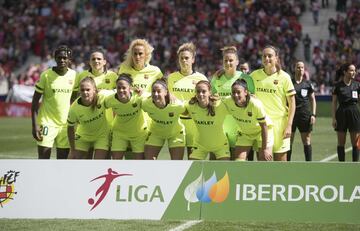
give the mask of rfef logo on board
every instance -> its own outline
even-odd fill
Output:
[[[184,196],[188,203],[187,210],[190,211],[190,203],[201,202],[208,203],[212,202],[219,203],[223,202],[228,196],[230,186],[228,173],[226,172],[222,179],[221,178],[218,182],[215,171],[213,174],[205,183],[202,171],[198,178],[196,179],[187,186],[184,191]]]
[[[15,186],[16,180],[19,175],[20,172],[12,170],[10,170],[0,178],[0,206],[2,207],[9,202],[14,199],[14,196],[18,193],[16,192],[15,191]]]

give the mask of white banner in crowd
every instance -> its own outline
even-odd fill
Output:
[[[1,160],[0,165],[0,218],[65,218],[84,219],[97,218],[120,219],[161,219],[162,216],[181,182],[191,165],[191,161],[119,161],[109,160],[100,161],[78,160],[74,161],[62,160]]]
[[[7,101],[10,102],[26,102],[30,103],[32,100],[33,95],[35,90],[34,86],[30,86],[22,85],[15,84],[10,91],[8,97]]]

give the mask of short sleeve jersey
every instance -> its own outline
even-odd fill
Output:
[[[223,98],[230,95],[232,90],[231,88],[233,83],[238,79],[239,79],[243,78],[247,83],[248,88],[249,92],[253,94],[255,93],[253,80],[252,79],[250,75],[245,74],[240,71],[236,71],[235,75],[233,77],[229,78],[226,77],[225,74],[221,75],[219,78],[215,77],[212,78],[211,83],[212,89],[212,93],[216,93],[221,97]]]
[[[183,126],[180,121],[180,116],[185,110],[184,104],[180,101],[173,103],[169,103],[166,107],[161,109],[156,106],[153,102],[151,96],[143,100],[142,109],[148,114],[151,119],[151,123],[149,127],[149,131],[161,137],[170,137],[178,133],[183,130]]]
[[[141,70],[135,70],[135,69],[124,64],[121,64],[118,73],[119,74],[125,73],[130,74],[133,81],[133,87],[134,87],[145,90],[146,93],[151,93],[151,86],[156,80],[162,78],[163,74],[160,69],[156,66],[155,66],[148,64]]]
[[[295,97],[296,103],[296,111],[307,112],[309,112],[310,102],[310,96],[314,91],[314,89],[312,85],[309,81],[303,79],[301,82],[297,83],[295,79],[292,79],[292,82],[294,86],[296,93]]]
[[[37,119],[38,124],[46,124],[54,126],[65,126],[66,124],[68,114],[70,107],[70,100],[72,93],[75,81],[76,73],[74,70],[68,68],[68,70],[63,76],[59,75],[54,71],[50,68],[43,72],[40,77],[39,81],[35,84],[35,91],[43,95],[42,99],[42,103],[40,107],[39,112]]]
[[[186,103],[186,107],[188,112],[194,122],[197,129],[197,133],[195,137],[195,141],[201,145],[209,148],[209,149],[218,147],[224,145],[223,141],[226,140],[223,130],[223,123],[225,118],[228,113],[226,108],[223,102],[217,101],[215,108],[215,116],[208,115],[208,108],[201,108],[197,103],[193,104]]]
[[[198,72],[194,72],[190,75],[186,76],[182,75],[179,71],[169,74],[167,82],[168,82],[168,86],[169,92],[175,96],[178,99],[184,102],[189,100],[193,97],[195,96],[195,87],[198,82],[202,80],[208,81],[208,80],[205,75],[202,74]]]
[[[295,94],[295,90],[290,77],[287,73],[281,70],[281,71],[268,76],[263,69],[258,69],[251,73],[251,76],[253,79],[255,87],[255,96],[264,104],[266,114],[272,119],[276,118],[281,118],[287,116],[288,112],[287,97]]]
[[[146,123],[143,116],[143,112],[141,108],[142,98],[134,93],[130,98],[129,102],[125,103],[120,102],[117,98],[117,93],[109,96],[105,99],[105,108],[112,108],[115,114],[115,118],[113,122],[113,130],[121,133],[129,137],[133,137],[137,135],[143,131],[146,127]]]
[[[102,74],[98,76],[96,76],[88,70],[87,70],[80,73],[76,76],[75,86],[74,87],[74,91],[79,91],[80,83],[81,80],[89,76],[93,78],[98,89],[99,90],[111,90],[116,88],[116,86],[117,74],[114,72],[109,70]]]
[[[249,134],[250,135],[259,133],[261,130],[259,123],[265,123],[270,124],[270,120],[266,118],[266,114],[263,106],[260,100],[253,97],[251,97],[246,107],[238,107],[230,96],[225,98],[223,103],[227,106],[228,111],[233,117],[236,121],[239,126],[239,131],[245,134]]]
[[[90,106],[85,106],[81,104],[81,100],[80,96],[77,100],[75,100],[70,109],[68,117],[68,126],[75,126],[75,124],[79,124],[76,129],[76,134],[86,139],[93,140],[100,136],[106,134],[109,130],[108,120],[106,120],[104,102],[105,97],[101,95],[98,95],[99,99],[98,100],[98,104],[93,108]]]
[[[340,106],[355,105],[358,103],[358,100],[360,92],[360,83],[356,81],[351,81],[350,85],[346,85],[344,81],[340,81],[335,84],[335,85],[333,89],[332,94],[337,96],[338,101]]]

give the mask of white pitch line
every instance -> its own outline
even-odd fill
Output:
[[[174,228],[169,230],[170,231],[182,231],[187,229],[197,224],[202,222],[202,220],[191,220],[189,221],[188,221],[184,223],[183,224],[178,226]]]
[[[322,162],[327,162],[331,160],[336,158],[337,157],[337,153],[333,154],[332,155],[321,160],[319,161]],[[351,150],[352,148],[353,147],[348,147],[350,148],[345,149],[345,153]]]

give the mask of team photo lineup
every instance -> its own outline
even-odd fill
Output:
[[[358,161],[360,142],[360,116],[358,107],[360,54],[359,3],[355,1],[330,0],[272,1],[201,1],[88,1],[68,0],[62,1],[4,1],[0,8],[4,24],[0,34],[0,76],[5,78],[9,91],[0,95],[0,100],[12,103],[31,102],[32,139],[28,137],[35,145],[25,151],[13,150],[21,158],[37,154],[37,158],[78,159],[162,159],[164,149],[169,159],[260,161],[284,161],[299,160],[296,156],[300,151],[302,161],[324,160],[335,151],[338,161],[345,161],[345,155],[350,152],[350,160]],[[12,89],[26,85],[32,92],[26,101],[11,100]],[[320,123],[324,130],[331,129],[334,136],[334,149],[325,147],[324,136],[317,140]],[[312,27],[322,35],[318,37],[306,27]],[[324,114],[321,107],[326,100],[328,110]],[[23,66],[27,68],[16,75],[14,70]],[[308,12],[310,22],[306,23],[303,16]],[[34,56],[40,59],[25,65]],[[322,120],[324,115],[332,122]],[[50,153],[56,148],[56,156]],[[4,152],[3,157],[11,156]],[[29,152],[25,156],[21,152]]]
[[[210,77],[196,71],[193,66],[196,61],[196,46],[191,42],[180,44],[176,53],[178,70],[164,76],[160,68],[150,64],[154,49],[146,39],[133,39],[118,70],[112,71],[107,68],[106,53],[99,47],[90,52],[89,69],[77,74],[70,66],[74,54],[69,46],[63,45],[57,47],[53,53],[57,65],[42,72],[36,85],[32,103],[32,133],[37,142],[39,159],[50,159],[52,146],[56,147],[56,155],[58,159],[122,159],[126,156],[131,159],[156,160],[161,149],[167,143],[171,160],[183,160],[185,152],[189,160],[232,160],[243,161],[256,159],[260,161],[291,161],[292,142],[297,128],[300,132],[306,161],[312,161],[311,132],[316,120],[316,103],[313,86],[304,78],[305,70],[304,62],[300,61],[295,62],[293,78],[282,69],[278,47],[266,44],[261,51],[261,67],[251,72],[247,62],[239,58],[236,46],[230,45],[222,48],[222,68],[218,70]],[[358,161],[358,148],[357,143],[360,130],[360,113],[357,107],[360,84],[354,80],[356,73],[355,64],[345,63],[337,69],[336,83],[332,91],[332,104],[333,126],[337,133],[338,141],[338,160],[344,162],[346,133],[349,130],[352,147],[352,161]]]

